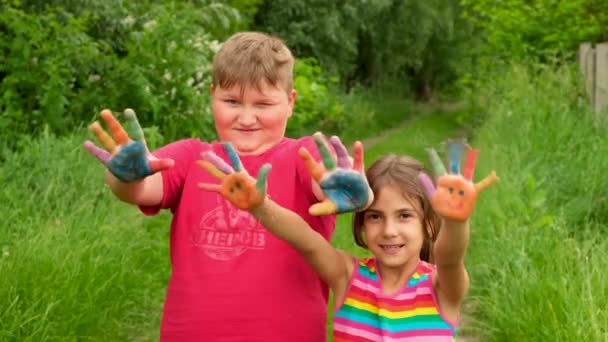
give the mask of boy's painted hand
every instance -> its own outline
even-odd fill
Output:
[[[309,209],[309,214],[317,216],[362,210],[368,207],[373,201],[373,193],[367,181],[364,170],[363,161],[363,148],[361,142],[354,142],[354,162],[352,163],[347,151],[337,136],[333,136],[328,140],[336,152],[337,164],[325,143],[322,133],[315,133],[313,137],[322,158],[322,163],[317,163],[305,148],[299,149],[299,154],[316,182],[318,182],[326,198],[322,202],[312,205]]]
[[[97,121],[90,126],[90,129],[101,143],[105,149],[99,148],[93,142],[86,140],[84,145],[87,150],[104,164],[115,177],[124,182],[131,182],[139,180],[155,173],[172,167],[174,163],[172,159],[158,159],[151,155],[146,145],[142,129],[133,110],[127,108],[124,113],[127,119],[129,134],[115,118],[110,110],[103,110],[100,115],[106,123],[112,134],[113,138],[105,131]]]
[[[245,210],[251,210],[262,204],[266,196],[267,176],[271,168],[271,164],[265,164],[260,168],[257,180],[250,176],[243,167],[236,151],[229,143],[224,143],[223,145],[229,157],[232,167],[224,162],[221,158],[211,151],[202,153],[203,160],[196,161],[201,166],[222,182],[219,184],[199,183],[198,186],[203,190],[216,192],[220,194],[238,208]]]
[[[433,148],[429,149],[429,155],[434,171],[437,176],[437,186],[436,190],[428,175],[421,173],[419,177],[426,190],[429,199],[433,208],[438,214],[446,219],[463,222],[468,220],[472,213],[478,196],[480,192],[489,187],[499,180],[494,171],[480,182],[476,184],[472,182],[477,157],[479,150],[473,150],[467,145],[462,142],[458,142],[450,141],[448,146],[449,162],[449,173],[447,173],[444,166],[437,153]],[[460,159],[465,147],[468,151],[465,166],[464,173],[460,175]]]

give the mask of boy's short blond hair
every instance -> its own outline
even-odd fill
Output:
[[[235,85],[259,87],[263,80],[276,87],[282,87],[288,94],[293,88],[293,72],[294,58],[290,50],[281,39],[261,32],[242,32],[233,35],[226,41],[216,54],[213,64],[213,87],[230,88]]]

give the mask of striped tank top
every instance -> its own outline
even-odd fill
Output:
[[[334,313],[333,330],[334,342],[404,341],[411,342],[431,341],[435,342],[444,341],[454,342],[456,335],[456,326],[445,319],[438,306],[432,282],[431,275],[436,267],[421,260],[405,287],[393,294],[383,295],[380,275],[376,272],[375,259],[367,258],[358,261],[356,270],[353,275],[343,303]]]

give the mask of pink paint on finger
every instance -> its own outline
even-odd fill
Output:
[[[474,175],[474,172],[476,164],[476,160],[479,153],[479,150],[470,150],[469,152],[468,150],[465,166],[463,173],[464,178],[468,180],[472,180]]]
[[[198,187],[203,190],[206,191],[215,192],[219,193],[221,190],[221,186],[217,184],[203,183],[198,183]]]
[[[419,175],[419,179],[421,182],[424,188],[428,198],[432,198],[435,193],[436,190],[434,185],[432,181],[429,176],[425,173],[420,173]]]
[[[221,158],[218,155],[211,151],[207,151],[200,154],[206,160],[213,164],[217,169],[226,174],[234,173],[234,169],[229,165]]]
[[[361,142],[357,141],[356,141],[353,148],[354,152],[354,164],[353,169],[357,171],[363,172],[364,171],[363,162],[363,146]]]
[[[92,142],[88,140],[84,142],[84,147],[94,156],[104,164],[104,165],[108,163],[112,157],[112,155],[108,152],[102,149],[97,146]]]
[[[336,153],[337,159],[337,163],[339,168],[344,168],[351,169],[351,162],[349,157],[348,152],[344,145],[342,143],[339,137],[333,136],[328,140],[333,147]]]

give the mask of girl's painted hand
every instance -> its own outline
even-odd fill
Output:
[[[312,205],[309,209],[309,214],[318,216],[362,210],[368,207],[373,201],[373,193],[367,181],[364,170],[363,161],[363,148],[361,143],[357,141],[354,145],[354,162],[352,163],[347,151],[337,136],[333,136],[328,140],[336,152],[337,164],[325,143],[323,135],[316,132],[313,137],[322,158],[322,163],[317,163],[304,147],[299,150],[300,156],[305,163],[313,178],[319,185],[325,196],[324,201]]]
[[[104,164],[107,168],[115,177],[124,182],[131,182],[139,180],[155,173],[172,167],[174,163],[172,159],[158,159],[151,155],[146,145],[142,129],[133,110],[127,108],[124,113],[128,124],[129,133],[127,133],[121,124],[116,120],[111,111],[106,109],[101,112],[101,116],[104,120],[109,128],[113,138],[105,131],[97,121],[92,124],[89,128],[101,143],[105,149],[99,148],[92,142],[87,140],[84,144],[85,148],[93,155]]]
[[[196,161],[201,166],[222,182],[219,184],[199,183],[198,186],[203,190],[216,192],[220,194],[238,208],[245,210],[252,210],[262,204],[266,196],[267,176],[271,168],[271,164],[265,164],[260,168],[257,180],[250,176],[243,167],[236,151],[228,142],[223,144],[232,165],[228,165],[218,156],[214,152],[210,151],[202,153],[203,160]]]
[[[472,213],[478,196],[480,192],[489,187],[499,180],[494,171],[477,184],[472,182],[477,157],[479,150],[472,150],[469,146],[462,142],[450,141],[448,146],[449,162],[449,173],[446,172],[445,168],[436,151],[431,148],[429,154],[434,171],[437,176],[437,186],[436,190],[428,175],[421,173],[419,177],[425,188],[433,208],[438,214],[446,219],[463,222],[468,220]],[[463,174],[460,174],[460,161],[462,153],[466,148],[467,152],[467,157]]]

